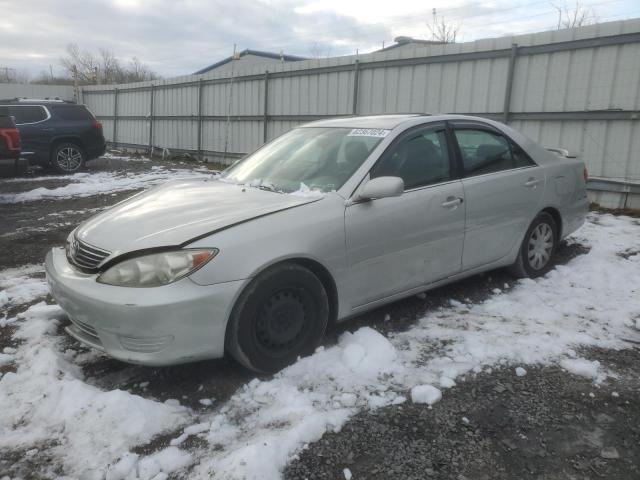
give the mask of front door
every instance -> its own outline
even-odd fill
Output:
[[[464,236],[465,206],[462,183],[453,174],[444,124],[426,126],[407,131],[390,146],[370,172],[370,179],[382,176],[396,176],[404,179],[405,191],[401,196],[374,200],[347,206],[345,212],[345,223],[348,263],[350,271],[350,296],[353,308],[450,276],[460,271]]]

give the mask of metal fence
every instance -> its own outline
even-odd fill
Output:
[[[640,203],[640,196],[634,196],[640,183],[640,18],[572,29],[446,45],[421,46],[411,49],[402,48],[370,54],[304,61],[238,71],[234,76],[222,72],[126,85],[84,87],[82,99],[103,122],[108,140],[119,146],[149,149],[158,148],[190,153],[225,163],[254,150],[264,142],[302,123],[317,119],[342,115],[428,112],[467,113],[499,120],[509,124],[546,146],[564,147],[580,156],[586,163],[592,176],[620,180],[601,183],[593,198],[610,206],[630,206],[629,189],[632,202]]]
[[[74,100],[74,89],[72,86],[60,85],[48,85],[26,84],[12,84],[0,83],[0,99],[10,99],[18,97],[36,98],[40,99],[49,98],[59,98],[63,100]]]

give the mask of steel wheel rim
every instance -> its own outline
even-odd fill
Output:
[[[258,314],[254,328],[254,334],[262,350],[276,356],[286,355],[293,351],[297,350],[305,337],[307,332],[306,326],[309,319],[308,306],[303,292],[292,288],[285,288],[272,295],[262,306]]]
[[[81,152],[77,149],[72,147],[66,147],[59,150],[56,157],[56,162],[63,170],[68,171],[72,171],[77,170],[81,166],[82,162],[82,156]]]
[[[530,266],[536,270],[541,270],[549,263],[554,245],[553,231],[550,225],[546,223],[539,223],[534,229],[529,237],[527,257]]]

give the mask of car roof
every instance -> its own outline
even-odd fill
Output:
[[[80,105],[74,102],[56,99],[31,99],[13,98],[11,99],[0,99],[0,104],[5,105],[48,105],[46,106],[55,105]]]
[[[302,125],[301,127],[325,127],[348,128],[356,128],[393,129],[404,124],[408,124],[427,123],[450,120],[469,120],[483,122],[487,124],[493,124],[495,123],[485,118],[465,115],[447,114],[432,114],[424,113],[422,114],[389,114],[379,115],[339,117],[326,119],[315,121]]]
[[[360,116],[339,117],[320,120],[305,124],[303,127],[332,127],[355,128],[365,128],[392,129],[410,119],[420,116],[419,114],[397,114],[393,115],[382,115]]]

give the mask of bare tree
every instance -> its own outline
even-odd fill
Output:
[[[332,51],[331,47],[327,47],[326,50],[317,42],[313,42],[315,43],[309,48],[309,53],[310,57],[315,59],[324,58],[329,58],[331,55],[331,51]]]
[[[0,66],[0,83],[28,83],[30,78],[29,73],[25,70],[17,70],[13,68],[1,65]]]
[[[566,1],[561,5],[552,4],[558,15],[557,22],[557,30],[577,27],[594,24],[599,21],[594,9],[586,7],[578,0],[576,0],[574,4],[570,5]]]
[[[427,23],[427,27],[431,36],[431,40],[444,43],[455,43],[461,30],[461,25],[447,22],[444,17],[438,17],[435,7],[433,10],[433,17],[431,23]]]
[[[129,65],[122,65],[113,52],[103,48],[99,50],[97,55],[89,51],[80,49],[77,44],[68,44],[67,49],[67,55],[60,60],[61,64],[70,78],[77,74],[79,84],[103,83],[107,84],[114,83],[126,83],[150,80],[158,78],[157,74],[135,57],[131,60]]]

